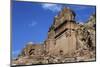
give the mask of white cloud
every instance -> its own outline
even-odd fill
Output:
[[[13,51],[12,54],[14,55],[19,53],[21,51],[19,50],[15,50],[17,51]]]
[[[33,22],[28,24],[29,27],[33,27],[37,25],[37,22],[35,21],[31,21]]]
[[[62,6],[61,5],[53,4],[41,4],[42,8],[46,9],[44,10],[49,10],[53,12],[59,12],[62,8]]]
[[[82,25],[86,23],[82,22],[79,22],[79,24],[83,24]]]
[[[20,50],[14,50],[16,51],[12,51],[12,58],[16,58],[20,53]]]

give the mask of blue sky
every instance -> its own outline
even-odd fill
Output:
[[[76,21],[82,23],[87,21],[91,14],[92,15],[94,12],[95,14],[95,6],[78,5],[74,5],[66,4],[68,5],[56,4],[40,3],[29,2],[25,2],[13,1],[12,6],[12,53],[13,57],[16,57],[26,44],[26,43],[31,41],[35,43],[40,43],[44,41],[47,37],[47,35],[48,29],[53,22],[54,18],[64,6],[67,7],[68,7],[75,11],[76,15]]]

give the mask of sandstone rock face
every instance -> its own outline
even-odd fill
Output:
[[[48,33],[48,37],[44,42],[43,44],[34,44],[31,42],[28,43],[26,47],[22,50],[21,55],[20,53],[17,59],[12,61],[12,64],[15,65],[25,65],[42,64],[59,63],[73,62],[88,61],[93,61],[97,58],[94,57],[96,57],[95,52],[96,54],[95,48],[96,50],[96,45],[95,41],[96,33],[95,27],[96,23],[96,18],[94,13],[89,19],[88,22],[82,25],[77,23],[76,22],[74,18],[75,18],[75,12],[68,8],[64,8],[58,15],[58,16],[55,17],[54,22],[49,29]]]
[[[44,50],[44,46],[39,44],[36,44],[28,43],[24,49],[23,49],[21,54],[18,56],[31,56],[38,55],[42,55]]]

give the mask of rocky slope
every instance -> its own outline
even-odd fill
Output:
[[[95,31],[96,26],[95,28],[96,22],[96,18],[94,13],[89,19],[88,22],[83,25],[79,24],[77,25],[80,25],[80,28],[76,31],[77,35],[75,35],[79,38],[77,38],[78,42],[76,43],[79,45],[77,45],[79,49],[72,53],[65,55],[56,55],[58,56],[53,55],[49,55],[46,53],[44,47],[46,46],[41,47],[41,45],[35,46],[37,48],[34,48],[34,44],[32,43],[28,43],[28,46],[27,46],[23,49],[21,54],[19,54],[18,58],[17,58],[13,60],[12,61],[12,65],[28,65],[41,64],[45,64],[56,63],[60,63],[73,62],[88,61],[95,61],[96,57],[95,59],[96,55],[95,56],[96,51],[95,53],[96,45],[95,39],[96,35],[96,29]],[[36,49],[39,49],[35,51],[32,51]],[[26,52],[29,52],[27,55]],[[37,53],[34,53],[35,52]]]

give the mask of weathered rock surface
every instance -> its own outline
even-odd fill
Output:
[[[20,53],[17,59],[12,61],[12,65],[26,65],[41,64],[58,63],[74,62],[87,61],[94,61],[96,56],[96,50],[95,52],[96,46],[95,40],[96,34],[95,28],[96,22],[96,18],[94,13],[89,19],[88,22],[82,25],[77,23],[76,24],[74,19],[75,14],[72,10],[65,8],[60,12],[60,14],[59,15],[55,17],[54,22],[54,23],[50,28],[48,32],[48,37],[42,45],[40,44],[34,44],[31,42],[28,43],[26,47],[22,50],[21,55]]]

